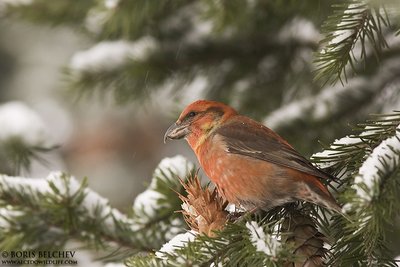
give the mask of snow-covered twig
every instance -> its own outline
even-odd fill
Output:
[[[246,227],[249,229],[250,233],[250,238],[252,243],[255,247],[258,252],[262,252],[269,256],[275,257],[279,252],[280,245],[281,245],[277,238],[271,235],[265,233],[263,228],[255,221],[251,221],[246,223]]]
[[[379,185],[382,177],[393,172],[395,168],[400,167],[400,127],[398,125],[396,135],[392,136],[381,142],[381,144],[375,148],[362,165],[357,176],[355,177],[354,182],[355,183],[352,187],[356,190],[356,194],[362,202],[369,203],[379,192]]]
[[[180,234],[177,235],[168,242],[163,245],[160,250],[155,253],[156,257],[160,259],[167,259],[166,254],[175,254],[176,256],[175,250],[179,249],[183,247],[189,243],[187,242],[189,242],[193,241],[198,233],[194,231],[188,231],[188,232]]]
[[[19,138],[23,141],[25,145],[31,146],[35,146],[48,145],[51,139],[43,121],[41,117],[33,110],[22,102],[14,101],[0,105],[0,123],[1,127],[0,132],[0,142],[3,142],[15,137]]]
[[[0,195],[4,196],[5,193],[14,192],[23,192],[23,194],[30,194],[31,203],[24,203],[27,205],[32,205],[39,206],[42,198],[47,195],[51,195],[61,200],[65,198],[70,198],[77,194],[81,188],[81,184],[76,179],[61,172],[51,172],[46,179],[38,179],[18,177],[13,177],[4,175],[0,175]],[[109,201],[95,192],[88,188],[84,188],[83,193],[84,197],[79,205],[76,209],[81,211],[85,211],[86,216],[92,219],[99,215],[104,220],[101,226],[109,233],[115,233],[117,227],[116,222],[130,226],[133,232],[138,229],[138,228],[131,219],[127,218],[126,216],[110,206]],[[82,218],[83,222],[86,218]]]
[[[337,117],[351,110],[356,106],[361,106],[374,95],[378,94],[388,84],[399,77],[400,73],[400,61],[397,59],[388,60],[383,63],[377,74],[370,79],[362,78],[356,78],[349,80],[345,86],[339,85],[329,86],[322,90],[319,94],[301,99],[293,102],[276,110],[264,118],[263,122],[269,127],[275,130],[289,129],[296,126],[296,122],[308,123],[313,122],[323,122],[328,120],[333,117]]]
[[[148,188],[137,196],[134,202],[133,209],[138,222],[143,223],[148,223],[152,219],[160,215],[160,210],[164,210],[170,208],[170,202],[162,192],[161,194],[160,182],[171,183],[171,182],[177,184],[179,178],[184,180],[194,167],[194,165],[181,155],[169,158],[164,158],[159,164],[154,173],[153,178]]]
[[[184,230],[184,220],[175,212],[180,206],[180,201],[175,191],[180,191],[182,187],[178,178],[184,179],[188,174],[193,171],[194,165],[181,156],[163,159],[155,171],[151,184],[148,189],[138,197],[133,207],[133,216],[129,217],[109,205],[109,201],[87,187],[85,182],[80,183],[73,177],[61,172],[53,172],[44,179],[37,179],[0,175],[0,233],[12,233],[16,228],[23,235],[24,231],[40,231],[41,224],[50,225],[52,229],[57,229],[57,235],[63,237],[73,232],[76,238],[86,241],[90,244],[101,242],[106,242],[107,246],[114,245],[136,249],[142,251],[151,251],[160,246]],[[33,216],[32,220],[38,224],[32,224],[30,230],[23,226],[27,216]],[[26,245],[22,239],[18,246]],[[40,243],[35,241],[38,247]],[[24,215],[26,211],[29,215]]]
[[[158,46],[154,38],[147,36],[140,39],[134,42],[124,41],[125,40],[113,41],[104,41],[97,44],[93,47],[85,51],[78,52],[73,56],[69,65],[70,69],[78,73],[81,72],[106,72],[114,70],[124,66],[130,60],[142,61],[146,59],[153,50]]]

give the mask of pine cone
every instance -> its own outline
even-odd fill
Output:
[[[209,236],[214,236],[213,230],[222,230],[227,221],[227,217],[228,213],[225,209],[228,203],[219,196],[216,189],[212,190],[208,187],[203,188],[200,183],[198,176],[196,175],[193,177],[188,179],[187,184],[181,180],[181,183],[185,189],[188,195],[186,196],[179,194],[180,199],[183,201],[182,210],[185,220],[191,229]]]
[[[326,250],[323,246],[326,240],[325,236],[316,229],[315,222],[309,217],[302,214],[298,211],[293,211],[290,215],[283,223],[281,230],[283,234],[282,237],[282,242],[290,243],[294,248],[294,252],[295,260],[292,262],[288,262],[283,266],[288,267],[316,267],[325,266],[324,259]]]

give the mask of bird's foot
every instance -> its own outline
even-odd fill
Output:
[[[235,222],[242,218],[242,216],[246,214],[246,212],[238,212],[234,211],[236,212],[230,212],[227,216],[228,221],[231,222]]]

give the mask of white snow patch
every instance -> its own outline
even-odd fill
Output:
[[[340,84],[326,88],[317,95],[306,97],[296,101],[294,101],[274,111],[263,120],[264,124],[273,129],[291,124],[295,121],[307,121],[312,120],[317,122],[322,121],[337,113],[341,112],[344,107],[337,103],[342,103],[343,98],[356,100],[364,98],[366,93],[372,89],[368,86],[370,82],[360,78],[355,78],[349,80],[346,87],[341,86]]]
[[[164,177],[168,179],[174,179],[174,176],[171,174],[175,174],[181,179],[185,179],[189,172],[194,168],[194,164],[181,155],[176,155],[178,156],[164,158],[159,164],[154,173],[154,177]],[[153,179],[150,185],[150,188],[155,188],[155,179]]]
[[[77,71],[87,71],[91,72],[102,71],[111,71],[123,66],[125,64],[130,60],[143,61],[154,51],[157,46],[157,44],[154,38],[147,36],[134,42],[124,41],[126,40],[112,41],[104,41],[87,50],[78,52],[72,57],[70,64],[70,69]]]
[[[350,136],[346,136],[340,139],[336,139],[331,145],[329,149],[325,149],[324,151],[320,152],[318,152],[312,155],[311,158],[328,158],[338,153],[337,149],[347,145],[352,145],[361,144],[363,143],[361,139],[357,137]],[[336,163],[333,161],[330,161],[332,162],[320,164],[324,166],[324,167],[328,167]]]
[[[53,183],[54,185],[58,190],[61,195],[66,195],[71,196],[75,194],[79,189],[80,185],[76,179],[74,178],[76,177],[70,177],[72,178],[68,180],[62,179],[63,174],[64,175],[61,171],[55,171],[50,173],[46,179],[48,183]]]
[[[85,19],[84,24],[85,28],[90,32],[95,34],[99,34],[102,30],[103,26],[108,19],[110,15],[110,14],[109,10],[100,9],[96,8],[94,8],[89,10]]]
[[[120,1],[121,0],[104,0],[104,4],[106,8],[111,9],[113,9],[117,7]]]
[[[209,80],[206,76],[202,74],[198,74],[194,79],[187,83],[183,86],[179,96],[181,100],[185,102],[188,104],[195,101],[196,100],[204,98],[206,90],[209,86]]]
[[[345,30],[340,30],[336,31],[333,35],[334,36],[330,42],[329,41],[329,45],[334,45],[338,44],[342,42],[349,37],[354,33],[353,30],[347,29]],[[337,26],[342,26],[343,23],[342,23]]]
[[[210,20],[205,20],[196,14],[193,19],[193,26],[192,30],[188,32],[188,33],[184,38],[184,42],[186,42],[190,44],[197,44],[207,37],[212,33],[213,26],[213,22]]]
[[[24,212],[16,210],[11,210],[6,207],[4,208],[0,208],[0,229],[3,228],[8,228],[10,227],[10,223],[8,220],[12,221],[14,218],[15,217],[21,216],[24,215]]]
[[[304,109],[305,103],[310,103],[308,97],[306,100],[293,102],[274,111],[267,117],[264,120],[264,124],[273,129],[277,127],[278,125],[282,124],[286,121],[292,121],[296,119],[296,118],[300,118],[302,110]]]
[[[39,115],[32,109],[23,103],[17,101],[13,101],[0,105],[0,123],[1,127],[0,132],[0,141],[4,141],[10,138],[14,137],[18,137],[22,139],[27,145],[36,146],[45,145],[49,145],[51,139],[43,121]]]
[[[178,156],[168,158],[164,158],[159,164],[156,169],[154,173],[153,178],[148,188],[143,192],[138,195],[134,201],[133,208],[137,217],[141,223],[146,223],[148,219],[153,217],[157,215],[157,211],[163,208],[167,207],[168,203],[162,204],[159,203],[159,200],[166,197],[164,195],[155,190],[157,187],[157,179],[166,179],[171,180],[176,179],[174,175],[176,175],[181,179],[185,179],[190,170],[194,169],[194,164],[190,162],[184,157],[180,155],[176,155]]]
[[[49,188],[47,181],[44,179],[38,179],[19,177],[13,177],[5,175],[0,175],[0,186],[1,184],[0,190],[9,191],[13,190],[12,189],[16,190],[20,190],[24,188],[29,188],[32,190],[37,191],[41,193],[48,192]]]
[[[353,210],[353,204],[351,203],[348,203],[344,204],[341,210],[341,211],[345,214]]]
[[[332,147],[336,147],[342,145],[352,145],[360,143],[362,143],[362,140],[359,138],[350,136],[346,136],[340,139],[336,139]]]
[[[351,36],[355,32],[351,29],[347,29],[343,30],[339,30],[334,33],[332,39],[329,43],[329,45],[336,45],[340,43],[347,38]],[[361,8],[366,4],[364,3],[353,3],[348,6],[347,10],[344,11],[345,16],[350,14],[354,14],[359,13],[359,8]],[[343,20],[342,19],[337,26],[338,27],[347,25],[349,22]]]
[[[157,202],[164,197],[162,194],[156,191],[148,189],[141,193],[137,196],[134,202],[133,209],[134,209],[136,214],[138,215],[142,214],[144,216],[139,216],[143,218],[149,217],[153,218],[157,215],[157,211],[164,207]]]
[[[223,267],[223,264],[220,262],[219,261],[217,265],[214,264],[216,263],[212,263],[211,262],[210,267]]]
[[[396,262],[397,266],[400,266],[400,255],[399,255],[394,259]]]
[[[229,212],[230,213],[236,212],[237,210],[236,205],[232,203],[230,203],[226,206],[225,210]]]
[[[165,232],[165,236],[164,236],[166,240],[170,240],[174,237],[179,234],[184,230],[186,225],[182,220],[178,218],[174,218],[170,223],[170,224],[167,225],[168,231]]]
[[[364,128],[364,131],[359,135],[362,137],[366,137],[380,133],[381,133],[385,130],[382,130],[380,126],[381,125],[388,125],[392,124],[393,123],[389,120],[388,121],[384,121],[380,122],[380,125],[373,126],[369,125]],[[389,119],[389,118],[386,117],[386,119]]]
[[[360,167],[358,175],[355,178],[353,187],[360,199],[369,202],[377,193],[378,188],[377,186],[380,181],[380,171],[383,171],[389,173],[393,171],[397,162],[398,165],[400,161],[400,125],[396,129],[397,131],[395,136],[388,138],[380,143],[372,152],[364,162],[362,166]],[[363,188],[364,185],[367,188]]]
[[[254,221],[253,221],[245,223],[247,228],[248,228],[250,232],[250,236],[252,244],[254,245],[257,251],[262,252],[269,256],[273,256],[273,257],[277,255],[279,251],[280,245],[279,241],[273,236],[269,235],[266,235],[262,227],[258,225],[258,223]]]
[[[332,245],[327,242],[324,242],[323,244],[323,248],[328,251],[330,251],[332,249]]]
[[[307,42],[316,43],[320,40],[320,33],[312,22],[304,18],[298,17],[294,17],[291,21],[284,25],[282,29],[279,33],[278,37],[282,42],[286,42],[291,39],[294,39],[304,43],[309,43]]]
[[[166,255],[164,253],[172,254],[176,254],[174,251],[178,249],[186,246],[188,242],[192,242],[195,238],[198,233],[197,232],[192,230],[185,233],[179,234],[177,235],[168,242],[162,246],[160,250],[155,253],[156,257],[160,259],[167,259]]]

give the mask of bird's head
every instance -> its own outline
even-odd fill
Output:
[[[191,146],[195,149],[199,145],[222,123],[232,116],[236,115],[237,113],[234,109],[220,102],[203,100],[199,100],[192,103],[185,108],[175,123],[169,127],[164,136],[164,142],[168,139],[177,139],[186,138]]]

